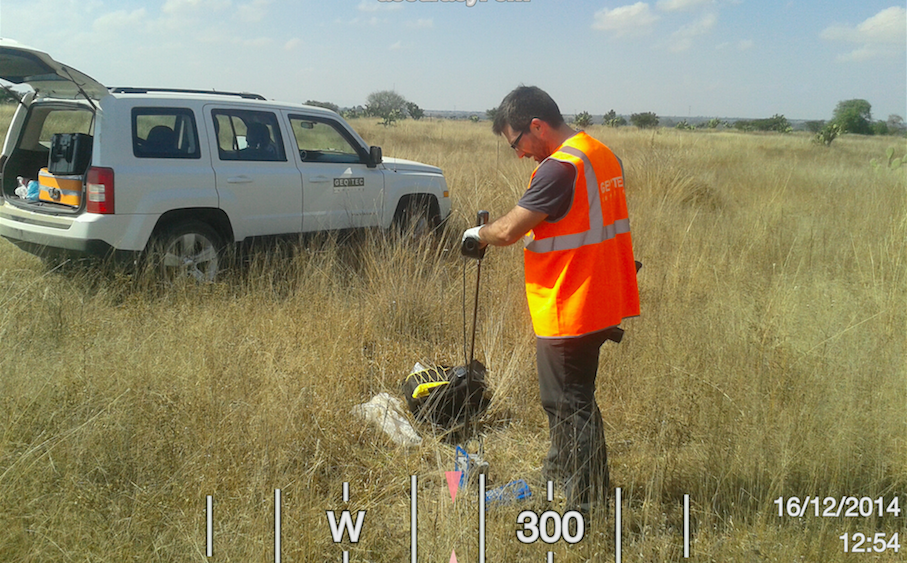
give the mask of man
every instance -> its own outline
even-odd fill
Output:
[[[537,363],[542,405],[548,416],[551,444],[544,466],[544,477],[564,486],[569,508],[588,513],[593,502],[606,502],[608,487],[607,456],[601,415],[594,396],[600,346],[607,340],[620,341],[623,332],[618,326],[623,319],[639,315],[639,298],[620,160],[602,143],[566,125],[555,101],[538,87],[519,86],[504,98],[493,122],[493,133],[503,136],[520,158],[533,157],[539,164],[531,176],[528,189],[510,212],[489,224],[466,230],[462,239],[473,238],[481,245],[509,246],[528,233],[524,253],[527,297],[537,342]]]

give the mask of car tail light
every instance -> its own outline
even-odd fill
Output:
[[[114,172],[112,168],[91,167],[88,171],[86,185],[87,199],[86,208],[87,212],[101,214],[114,214]]]

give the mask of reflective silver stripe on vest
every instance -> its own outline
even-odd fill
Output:
[[[602,242],[616,237],[616,235],[630,232],[629,219],[622,219],[608,225],[603,225],[603,219],[600,201],[598,183],[594,168],[586,155],[581,151],[573,147],[562,147],[559,151],[575,156],[583,161],[589,210],[590,229],[584,232],[575,234],[555,236],[539,240],[532,239],[527,237],[525,247],[529,252],[542,253],[564,250],[570,250]],[[548,158],[557,158],[552,156]]]
[[[543,253],[564,250],[573,250],[588,245],[596,244],[614,238],[619,234],[630,233],[629,219],[621,219],[609,225],[599,225],[584,232],[570,235],[557,236],[539,240],[533,240],[526,245],[526,249],[535,253]]]

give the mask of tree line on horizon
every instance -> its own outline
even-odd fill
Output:
[[[851,99],[838,102],[831,120],[811,120],[803,122],[805,129],[826,139],[842,134],[879,135],[907,135],[907,127],[902,116],[892,114],[885,120],[872,120],[871,105],[866,99]],[[346,117],[380,117],[385,125],[389,125],[408,116],[418,120],[425,115],[423,110],[392,89],[370,93],[364,106],[358,106],[354,108],[334,109]],[[759,119],[741,119],[731,122],[717,118],[711,118],[694,124],[684,120],[677,122],[668,119],[671,126],[677,129],[734,129],[745,132],[771,132],[788,133],[793,131],[793,126],[783,114],[776,114],[771,117]],[[655,112],[641,112],[631,114],[628,119],[612,109],[604,115],[599,124],[611,127],[634,126],[641,129],[657,128],[663,123]],[[582,111],[573,116],[572,123],[578,127],[586,127],[596,124],[593,115],[586,111]],[[498,108],[492,108],[485,111],[485,119],[493,120]],[[471,121],[480,121],[479,115],[470,115]]]
[[[863,99],[843,100],[837,104],[831,120],[809,120],[804,122],[804,129],[815,134],[827,145],[836,136],[844,133],[866,135],[890,135],[901,136],[907,134],[907,130],[903,117],[895,114],[890,115],[887,120],[872,120],[871,104]],[[674,128],[684,130],[730,128],[745,132],[771,132],[788,133],[793,131],[793,126],[783,114],[776,114],[769,118],[757,119],[742,119],[731,122],[717,118],[711,118],[694,124],[684,120],[675,123],[668,120]],[[642,129],[658,127],[661,122],[660,118],[652,112],[630,114],[629,124]],[[628,125],[627,118],[619,115],[612,109],[604,115],[600,124],[611,127],[619,127]],[[593,116],[584,110],[574,116],[572,123],[579,127],[586,127],[595,124]],[[496,108],[486,111],[489,119],[493,119]]]
[[[802,123],[806,130],[816,135],[816,141],[828,145],[838,136],[844,134],[907,136],[907,125],[901,115],[891,114],[887,120],[872,120],[871,103],[864,99],[841,100],[837,105],[830,120],[809,120]],[[604,115],[598,124],[616,128],[630,125],[642,129],[653,129],[667,126],[682,130],[711,129],[734,129],[744,132],[766,132],[789,133],[795,129],[783,114],[776,114],[769,118],[753,119],[741,119],[731,122],[716,117],[691,123],[685,119],[678,122],[668,119],[665,124],[655,112],[632,113],[628,119],[612,109]],[[340,108],[335,104],[309,100],[307,104],[325,107],[341,114],[346,118],[365,117],[379,117],[386,126],[408,117],[418,120],[425,116],[425,112],[417,105],[393,90],[383,90],[370,93],[365,105],[351,108]],[[583,128],[596,124],[593,115],[585,110],[573,116],[572,125]],[[493,120],[498,108],[492,108],[485,111],[485,119]],[[474,122],[480,121],[479,116],[474,114],[469,117]]]
[[[804,122],[805,129],[817,135],[817,140],[827,145],[842,134],[907,136],[907,125],[901,115],[891,114],[887,120],[872,120],[871,105],[866,99],[851,99],[838,102],[831,120],[809,120]],[[424,110],[394,90],[380,90],[369,94],[365,104],[343,109],[335,103],[312,100],[307,100],[304,104],[329,109],[348,119],[360,117],[378,117],[386,127],[409,117],[417,121],[425,116]],[[682,119],[679,123],[668,119],[669,125],[681,130],[710,129],[725,129],[732,128],[745,132],[771,132],[788,133],[793,131],[792,125],[784,115],[776,114],[769,118],[737,120],[733,123],[719,118],[712,118],[694,123]],[[614,128],[631,125],[641,129],[653,129],[659,127],[661,120],[655,112],[632,113],[628,119],[612,110],[605,114],[599,124]],[[586,110],[574,115],[572,122],[576,127],[584,128],[595,124],[594,117]],[[15,102],[15,97],[9,92],[0,90],[0,102]],[[493,120],[497,107],[485,111],[486,119]],[[472,115],[469,119],[475,122],[480,121],[479,115]]]
[[[339,114],[346,119],[362,117],[377,117],[382,119],[382,124],[386,126],[394,124],[397,120],[402,120],[408,117],[418,120],[424,117],[425,113],[418,105],[409,101],[395,90],[383,90],[370,93],[364,106],[360,105],[350,108],[341,108],[337,105],[329,102],[322,102],[310,100],[305,104],[329,109]]]

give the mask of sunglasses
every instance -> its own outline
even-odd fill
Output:
[[[519,144],[523,136],[528,130],[526,131],[522,131],[517,137],[510,145],[514,151],[518,151]],[[538,118],[533,117],[530,121],[530,128],[533,121]]]
[[[520,141],[522,137],[525,132],[521,132],[517,137],[510,145],[513,150],[516,151],[518,150],[518,146]]]

